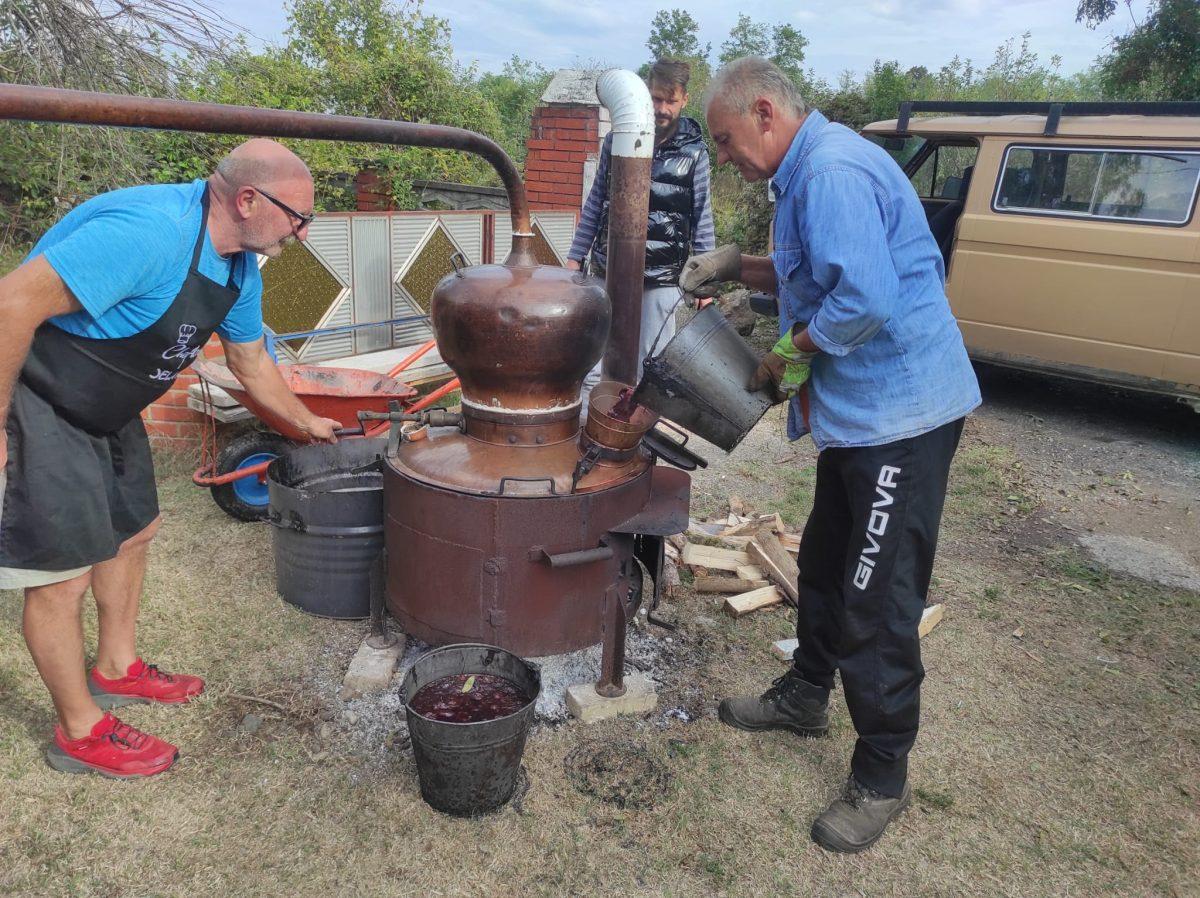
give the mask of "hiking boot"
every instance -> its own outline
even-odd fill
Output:
[[[153,664],[147,664],[139,657],[128,669],[126,676],[118,679],[108,679],[93,668],[88,679],[88,689],[96,703],[103,711],[131,704],[155,702],[162,703],[186,703],[204,691],[204,680],[194,676],[165,673]]]
[[[156,775],[170,768],[178,757],[178,750],[174,745],[121,722],[109,712],[93,728],[89,736],[76,740],[68,740],[60,727],[56,726],[53,741],[46,753],[47,760],[52,768],[61,772],[74,773],[95,772],[107,777],[123,779]]]
[[[807,737],[824,736],[828,729],[828,700],[815,697],[821,694],[821,690],[803,679],[793,669],[773,682],[772,686],[760,696],[747,696],[722,700],[718,708],[718,716],[723,723],[743,730],[754,731],[782,729]]]
[[[844,853],[857,853],[869,848],[883,835],[889,823],[907,807],[911,800],[911,789],[906,782],[900,797],[889,797],[863,786],[851,775],[847,781],[843,796],[833,802],[814,822],[811,832],[812,840],[827,850]]]

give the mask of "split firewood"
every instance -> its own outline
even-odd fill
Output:
[[[944,606],[940,603],[925,608],[922,614],[922,618],[918,630],[919,638],[924,638],[942,619],[944,610]]]
[[[760,515],[745,518],[735,524],[731,525],[717,535],[722,538],[731,536],[752,535],[764,529],[768,529],[781,534],[785,532],[785,526],[779,513]]]
[[[668,598],[678,598],[682,593],[682,583],[678,569],[675,563],[670,560],[664,560],[662,571],[662,575],[661,594]]]
[[[690,566],[701,566],[705,568],[732,571],[736,571],[738,566],[750,563],[746,552],[702,545],[694,543],[688,543],[683,550],[681,557],[683,563]]]
[[[690,519],[686,536],[700,539],[717,537],[726,527],[724,520],[717,523],[696,521],[696,519]]]
[[[667,541],[664,545],[664,555],[666,559],[676,562],[680,561],[681,554],[680,550]]]
[[[731,515],[743,516],[746,512],[746,507],[743,499],[736,495],[730,495],[728,501],[729,511]]]
[[[699,593],[721,593],[736,594],[746,592],[769,585],[766,579],[749,580],[733,577],[714,576],[693,580],[693,589]]]
[[[783,602],[783,597],[776,587],[768,585],[764,587],[726,598],[723,608],[727,613],[736,618],[762,608],[772,606]]]
[[[759,580],[766,579],[764,572],[758,565],[749,564],[740,566],[736,569],[735,573],[738,578],[745,580]]]
[[[784,548],[776,536],[771,533],[760,533],[747,546],[746,554],[762,569],[767,578],[777,585],[794,605],[798,603],[797,583],[799,574],[796,562]]]

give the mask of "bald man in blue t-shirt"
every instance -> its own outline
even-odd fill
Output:
[[[0,281],[0,588],[25,588],[23,635],[53,700],[59,721],[46,756],[54,769],[119,777],[148,776],[167,770],[178,756],[175,746],[120,722],[109,709],[136,702],[184,703],[204,690],[199,677],[166,674],[136,652],[136,622],[148,547],[160,523],[151,454],[140,412],[168,389],[215,332],[222,342],[229,367],[254,399],[316,440],[334,441],[335,421],[315,416],[292,394],[262,344],[261,280],[254,254],[278,256],[289,241],[306,239],[314,198],[311,174],[301,160],[277,142],[256,138],[231,151],[207,181],[130,188],[101,195],[80,205],[49,230],[21,266]],[[98,606],[99,634],[95,669],[85,671],[80,610],[89,586]]]

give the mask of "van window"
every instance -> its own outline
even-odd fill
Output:
[[[934,147],[933,151],[909,177],[919,197],[926,199],[964,200],[978,150],[977,146],[962,146],[939,144]]]
[[[1146,152],[1074,148],[1010,147],[1007,151],[994,202],[995,211],[1048,213],[1059,215],[1184,225],[1189,220],[1200,180],[1200,153],[1167,151]]]

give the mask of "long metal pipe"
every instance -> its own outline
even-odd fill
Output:
[[[499,145],[483,135],[460,128],[439,125],[154,98],[0,83],[0,119],[232,134],[279,138],[303,138],[453,149],[480,155],[497,171],[508,194],[514,239],[514,253],[519,247],[527,251],[532,238],[526,190],[515,164]]]
[[[612,304],[612,320],[609,341],[602,363],[602,377],[632,385],[641,380],[638,368],[651,169],[654,146],[654,109],[647,87],[636,74],[623,70],[609,70],[599,77],[596,87],[598,99],[611,113],[613,136],[610,163],[608,241],[606,265],[606,288]]]

